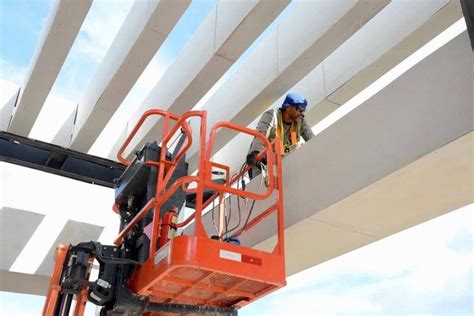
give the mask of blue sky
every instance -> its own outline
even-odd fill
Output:
[[[287,287],[266,297],[260,301],[245,308],[239,313],[243,316],[262,315],[352,315],[357,314],[396,315],[471,315],[473,310],[473,205],[451,213],[319,265],[289,278]],[[119,29],[131,6],[131,1],[95,0],[51,93],[66,101],[45,106],[46,110],[66,117],[77,103]],[[20,86],[23,81],[53,1],[49,0],[0,0],[0,79]],[[199,24],[214,4],[215,0],[198,0],[193,3],[150,64],[124,103],[128,107],[137,106],[153,86]],[[45,298],[0,292],[0,315],[39,315]],[[0,95],[10,93],[1,85]],[[39,123],[35,130],[46,128]],[[107,28],[103,28],[101,23],[107,20]]]

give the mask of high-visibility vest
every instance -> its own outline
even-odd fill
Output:
[[[289,141],[286,140],[285,135],[285,131],[284,124],[281,111],[276,109],[274,112],[274,119],[276,132],[276,136],[280,138],[281,144],[281,148],[285,151],[281,154],[284,155],[290,152],[291,146],[298,143],[300,139],[301,133],[301,122],[299,121],[292,123],[290,130],[290,134]],[[267,133],[267,138],[269,137],[270,128]]]

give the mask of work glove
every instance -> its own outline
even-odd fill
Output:
[[[256,158],[258,154],[258,151],[254,151],[250,153],[246,156],[246,163],[250,166],[254,166],[256,161]]]
[[[249,153],[246,158],[246,161],[249,166],[254,166],[256,163],[256,159],[259,153],[258,151],[254,151],[250,153]],[[266,165],[267,163],[266,156],[262,158],[260,162]]]

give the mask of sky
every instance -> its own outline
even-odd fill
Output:
[[[358,315],[362,314],[385,315],[471,315],[473,311],[473,205],[471,205],[361,248],[290,277],[286,287],[241,310],[238,315]],[[59,128],[45,119],[53,113],[59,122],[69,116],[82,96],[81,92],[85,90],[132,5],[132,1],[95,0],[93,4],[41,114],[34,127],[31,135],[48,141]],[[49,0],[0,0],[0,106],[23,82],[53,1]],[[171,34],[145,70],[115,116],[117,124],[126,122],[125,112],[138,106],[170,64],[195,29],[214,5],[215,0],[194,1]],[[0,315],[39,315],[45,298],[0,292]],[[96,152],[105,151],[107,137],[103,134],[91,150]],[[113,132],[115,125],[109,124],[106,129]],[[94,314],[89,307],[88,315]],[[102,26],[105,19],[108,27]]]

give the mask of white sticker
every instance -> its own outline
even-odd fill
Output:
[[[220,258],[222,258],[235,261],[241,262],[242,260],[242,255],[239,253],[229,251],[221,249],[219,254]]]
[[[97,282],[98,285],[104,288],[109,288],[112,286],[109,284],[110,283],[106,281],[101,279],[98,279]]]
[[[160,262],[165,258],[168,256],[169,250],[169,242],[168,244],[158,251],[155,256],[154,260],[154,264],[156,265]]]
[[[93,293],[95,292],[90,292],[90,296],[95,300],[98,302],[100,302],[103,300],[95,294]]]

